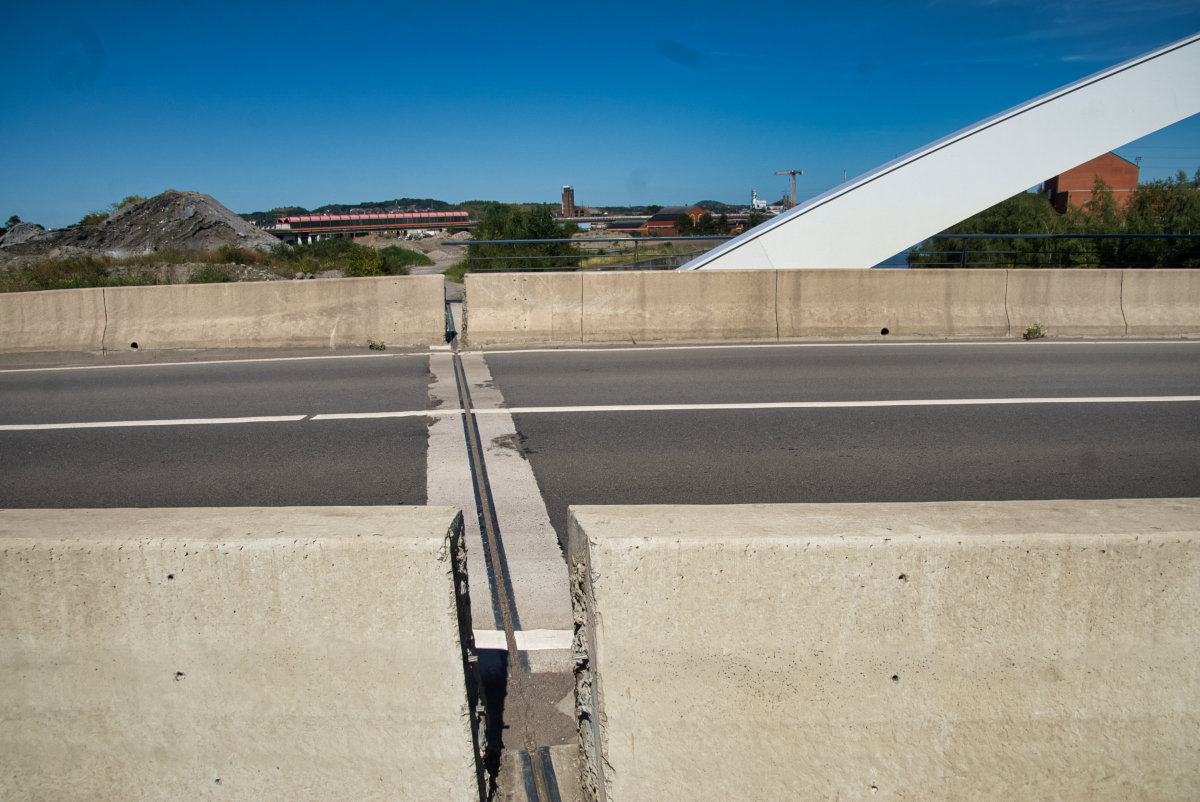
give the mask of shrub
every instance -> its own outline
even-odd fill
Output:
[[[85,215],[76,225],[85,226],[99,225],[109,218],[109,214],[105,212],[94,211]]]
[[[232,272],[228,267],[218,264],[210,264],[196,268],[192,272],[188,283],[214,283],[233,282],[235,278]]]
[[[465,258],[450,265],[443,273],[444,277],[453,282],[461,284],[464,283],[464,277],[467,272],[470,272],[470,260]]]
[[[380,253],[383,257],[384,261],[382,269],[385,275],[409,275],[409,266],[425,266],[435,264],[429,257],[422,253],[392,245],[381,249]]]
[[[1043,338],[1047,335],[1047,330],[1038,323],[1035,322],[1033,325],[1028,327],[1023,334],[1023,338],[1027,340],[1031,340]]]

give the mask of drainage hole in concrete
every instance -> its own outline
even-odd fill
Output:
[[[173,580],[175,577],[176,576],[172,573],[167,575],[167,579],[169,580]]]
[[[886,328],[882,328],[880,334],[884,336],[888,335],[890,333],[888,328],[884,327]]]
[[[900,678],[898,674],[893,674],[890,679],[894,682],[892,683],[898,683],[900,682]]]
[[[907,582],[909,578],[908,578],[907,574],[903,573],[901,573],[898,578],[899,581],[903,582]]]
[[[139,348],[137,342],[131,342],[130,347],[135,350]]]

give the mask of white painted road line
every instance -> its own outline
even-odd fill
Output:
[[[206,366],[232,364],[302,361],[341,359],[368,359],[391,358],[411,356],[425,356],[424,351],[415,353],[316,355],[312,356],[198,360],[186,362],[167,362],[157,363],[151,362],[123,364],[59,366],[52,367],[0,369],[0,376],[16,373],[92,370],[131,368],[174,367],[183,366]]]
[[[515,633],[518,650],[523,651],[566,650],[572,649],[573,630],[517,630]],[[505,632],[501,630],[477,630],[473,631],[476,649],[492,649],[507,650]]]
[[[250,417],[158,420],[83,422],[42,424],[16,424],[0,425],[0,431],[52,430],[63,429],[111,428],[122,427],[148,427],[253,423],[294,422],[305,420],[306,415],[294,415],[290,416],[270,416]]]
[[[429,410],[414,410],[383,412],[357,413],[334,413],[314,415],[309,419],[315,421],[332,420],[395,418],[454,415],[461,415],[461,410],[453,409],[431,409]]]
[[[1065,397],[1019,398],[941,399],[917,399],[868,401],[782,402],[713,404],[615,405],[510,408],[503,410],[477,410],[476,413],[503,412],[511,414],[529,414],[601,412],[744,410],[851,408],[880,407],[968,406],[1036,404],[1160,403],[1200,401],[1200,396],[1148,396],[1144,397]]]
[[[752,348],[828,348],[897,347],[945,347],[994,346],[1036,348],[1059,346],[1159,345],[1175,345],[1200,344],[1200,339],[1144,340],[1048,340],[1032,345],[1020,339],[976,341],[967,340],[947,341],[864,341],[782,342],[693,345],[632,345],[554,348],[550,347],[536,348],[480,349],[462,353],[483,353],[487,355],[519,354],[606,353],[621,351],[630,353],[668,351],[745,349]]]
[[[913,399],[862,401],[814,401],[711,404],[644,404],[546,407],[475,408],[475,415],[491,415],[667,411],[672,412],[738,410],[916,407],[1014,405],[1177,403],[1200,401],[1200,395],[1182,396],[980,398],[976,399]],[[41,424],[0,424],[0,431],[199,425],[310,421],[461,416],[461,409],[438,409],[356,413],[333,413],[308,416],[304,415],[190,419],[84,422]],[[502,436],[514,434],[506,429]]]

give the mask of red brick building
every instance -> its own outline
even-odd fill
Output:
[[[1051,204],[1060,214],[1065,213],[1068,207],[1081,207],[1092,198],[1096,177],[1100,177],[1112,188],[1118,206],[1123,207],[1128,204],[1132,192],[1138,188],[1139,166],[1113,153],[1109,152],[1050,179],[1043,183],[1041,191],[1048,196]]]

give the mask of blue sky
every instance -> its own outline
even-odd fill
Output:
[[[109,3],[0,3],[0,69],[6,84],[0,126],[0,220],[13,213],[48,226],[63,226],[128,194],[152,195],[168,188],[206,191],[237,212],[409,197],[557,202],[563,183],[575,185],[577,204],[680,204],[706,199],[746,203],[751,189],[777,200],[787,184],[774,170],[802,168],[797,194],[806,198],[959,128],[1088,74],[1200,30],[1200,4],[1196,0],[868,3],[389,3],[171,3],[135,0]],[[1117,150],[1127,157],[1141,156],[1144,180],[1200,167],[1200,116]]]

